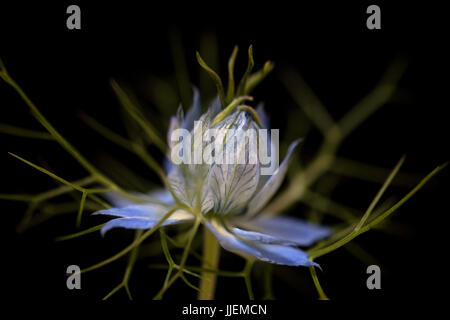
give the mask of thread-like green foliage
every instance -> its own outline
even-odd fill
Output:
[[[317,259],[344,246],[351,244],[356,237],[374,228],[385,228],[380,224],[387,219],[448,164],[443,164],[429,173],[399,201],[392,203],[389,199],[380,204],[385,191],[394,181],[394,176],[410,187],[411,176],[399,172],[406,157],[401,158],[395,167],[390,172],[383,168],[361,164],[337,156],[337,151],[343,140],[386,102],[392,95],[406,67],[405,60],[397,59],[389,67],[377,86],[339,121],[334,120],[322,103],[298,74],[291,70],[282,73],[282,81],[292,96],[324,138],[323,143],[314,158],[306,167],[296,170],[290,180],[290,184],[268,205],[265,211],[280,213],[300,200],[313,209],[312,217],[317,223],[325,213],[342,220],[342,225],[337,227],[332,237],[319,243],[308,251],[311,260]],[[127,255],[128,260],[122,281],[103,298],[107,299],[123,288],[131,300],[129,280],[144,242],[159,229],[159,237],[153,250],[165,257],[167,265],[153,264],[151,268],[168,269],[162,287],[153,298],[162,299],[165,293],[179,279],[198,292],[199,298],[213,298],[214,294],[216,277],[238,277],[243,279],[249,299],[254,299],[255,295],[251,281],[251,275],[255,261],[247,260],[242,271],[228,271],[220,269],[218,260],[220,247],[214,238],[205,233],[204,238],[208,245],[203,247],[203,256],[196,252],[198,245],[195,240],[200,226],[205,221],[199,209],[182,206],[175,197],[176,203],[153,228],[145,231],[137,231],[133,242],[113,256],[82,270],[86,272],[98,269]],[[78,229],[86,212],[111,207],[97,195],[114,190],[132,201],[141,202],[139,198],[123,189],[88,160],[52,125],[9,74],[0,58],[0,78],[15,90],[23,100],[36,120],[42,125],[46,132],[36,131],[0,123],[0,133],[26,138],[52,141],[59,144],[88,172],[87,176],[76,181],[69,181],[42,167],[17,155],[10,153],[16,159],[57,181],[62,186],[35,194],[0,194],[0,199],[24,202],[29,206],[18,229],[23,230],[60,212],[74,213]],[[273,70],[274,64],[268,60],[261,69],[252,73],[254,65],[253,50],[251,45],[248,50],[248,66],[236,89],[234,77],[238,48],[234,48],[228,63],[228,85],[226,94],[220,76],[197,54],[198,63],[214,81],[223,109],[213,120],[213,124],[218,123],[235,109],[247,110],[261,126],[259,117],[252,107],[242,104],[254,100],[248,94]],[[364,180],[382,182],[382,186],[364,213],[343,205],[328,198],[325,192],[312,188],[328,171]],[[156,172],[170,192],[165,173],[153,156],[148,153],[143,139],[135,140],[122,137],[87,115],[82,115],[82,121],[110,141],[134,154]],[[112,86],[123,108],[140,129],[147,135],[147,140],[165,153],[167,148],[160,135],[148,121],[123,88],[113,81]],[[179,208],[191,211],[196,218],[190,229],[179,233],[174,240],[159,226]],[[67,241],[101,230],[102,223],[68,235],[57,237],[55,241]],[[63,195],[75,192],[80,198],[79,203],[69,203],[57,208],[53,207],[52,200]],[[273,298],[271,267],[264,270],[265,298]],[[320,299],[328,299],[320,283],[315,269],[310,267],[310,273]],[[371,256],[355,244],[351,252],[363,259]],[[199,260],[201,265],[186,265],[190,256]],[[184,62],[174,61],[178,71],[185,72]],[[180,84],[185,84],[188,75],[177,75]],[[172,253],[181,250],[181,258],[177,262]],[[185,87],[180,89],[186,101],[188,95]],[[368,175],[366,171],[374,171],[378,173],[376,178]],[[193,283],[194,280],[200,280],[199,286]],[[381,174],[385,177],[384,181],[379,180]],[[174,59],[181,59],[177,54]]]

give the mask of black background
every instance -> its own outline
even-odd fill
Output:
[[[164,6],[130,1],[115,4],[78,1],[82,12],[82,30],[66,30],[66,12],[69,1],[53,3],[18,3],[0,6],[0,54],[10,73],[53,124],[90,159],[96,159],[102,150],[124,157],[122,153],[100,138],[76,118],[80,110],[94,116],[104,124],[123,132],[118,104],[109,85],[109,79],[115,78],[129,86],[152,111],[152,105],[145,93],[149,75],[168,77],[174,73],[169,36],[175,29],[179,34],[193,83],[198,83],[199,71],[195,59],[202,35],[215,34],[219,46],[220,72],[224,77],[228,57],[235,43],[241,47],[237,70],[245,69],[245,48],[253,43],[256,63],[260,66],[269,59],[275,62],[277,69],[255,93],[257,100],[264,100],[271,116],[272,128],[281,128],[281,138],[290,111],[297,107],[281,84],[277,70],[291,68],[300,72],[328,108],[332,116],[338,119],[372,88],[393,58],[400,55],[409,61],[408,69],[400,84],[400,94],[394,102],[390,102],[356,132],[340,149],[340,155],[390,168],[405,152],[408,158],[402,170],[424,175],[448,159],[447,101],[440,97],[446,92],[444,53],[438,45],[446,38],[439,24],[439,7],[378,2],[382,11],[382,30],[368,30],[365,25],[367,3],[325,3],[308,4],[256,3],[246,6],[242,3],[168,4]],[[395,220],[407,226],[411,232],[402,237],[373,232],[356,240],[380,261],[383,272],[382,291],[368,291],[365,285],[366,266],[342,249],[318,260],[325,271],[318,276],[331,299],[393,299],[437,296],[434,289],[442,285],[441,259],[446,241],[439,230],[448,211],[448,173],[444,171],[395,214]],[[76,292],[65,288],[65,267],[71,264],[87,266],[113,254],[132,239],[132,233],[113,232],[103,240],[97,234],[62,243],[53,243],[54,237],[72,232],[74,216],[48,222],[21,235],[16,234],[15,227],[24,209],[20,204],[2,201],[2,267],[7,290],[12,299],[43,299],[52,301],[99,300],[120,281],[124,266],[122,261],[83,276],[83,289]],[[54,182],[7,155],[12,152],[39,163],[45,163],[68,180],[83,177],[83,171],[59,147],[47,142],[38,143],[0,135],[1,193],[37,192],[51,188]],[[316,294],[307,270],[276,267],[275,294],[278,299],[314,299]],[[0,121],[39,129],[15,92],[2,81],[0,85]],[[137,264],[131,280],[131,290],[136,300],[148,300],[160,286],[163,273],[148,270],[144,261]],[[378,185],[368,184],[360,188],[353,180],[345,180],[334,196],[363,211],[377,191]],[[218,299],[247,298],[242,280],[219,280]],[[167,293],[167,298],[194,299],[193,291],[181,283]],[[224,266],[240,265],[240,259],[227,255],[224,259]],[[408,191],[403,188],[392,188],[389,194],[399,197]],[[304,147],[314,149],[318,134]],[[100,222],[86,217],[84,227]],[[112,298],[127,300],[123,291]],[[165,131],[167,123],[159,122],[155,126]],[[140,173],[146,167],[130,162]],[[157,182],[149,172],[141,175]]]

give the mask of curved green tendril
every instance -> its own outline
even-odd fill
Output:
[[[215,83],[217,88],[218,93],[222,106],[226,106],[226,100],[223,85],[221,80],[218,74],[211,68],[210,68],[202,58],[199,53],[198,51],[196,54],[197,60],[201,67],[208,73]]]

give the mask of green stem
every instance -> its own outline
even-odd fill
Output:
[[[309,267],[309,269],[319,296],[319,300],[329,300],[329,299],[324,292],[321,286],[316,273],[315,268],[316,267]]]
[[[146,239],[156,231],[163,223],[165,221],[178,209],[178,207],[174,207],[165,214],[152,228],[148,230],[144,233],[140,237],[135,239],[131,244],[113,256],[103,261],[82,270],[80,271],[83,273],[97,269],[114,261],[125,255],[139,245]]]
[[[252,286],[251,281],[251,272],[253,267],[254,261],[255,260],[249,259],[248,259],[243,270],[243,275],[250,300],[254,300],[254,295]]]
[[[191,248],[192,242],[197,232],[200,223],[200,219],[201,218],[197,217],[192,228],[189,233],[190,233],[179,264],[178,268],[178,272],[170,278],[170,280],[166,283],[164,285],[156,295],[155,294],[154,300],[161,300],[164,294],[172,285],[177,279],[183,275],[185,265]]]
[[[363,226],[359,229],[353,229],[353,231],[348,234],[330,245],[316,250],[312,250],[308,251],[311,260],[318,258],[345,245],[355,238],[361,234],[366,232],[373,228],[378,224],[384,220],[394,212],[400,207],[427,183],[429,179],[430,179],[440,171],[445,168],[448,164],[448,162],[441,165],[436,168],[420,181],[418,185],[412,189],[409,193],[389,209],[384,212]]]
[[[203,258],[202,268],[216,269],[218,268],[220,253],[220,247],[218,242],[212,233],[205,227],[204,228]],[[200,285],[200,291],[198,295],[198,300],[210,300],[214,299],[215,290],[217,277],[217,274],[209,272],[202,272],[201,276]]]
[[[130,196],[111,180],[93,166],[78,150],[67,141],[45,117],[17,83],[11,78],[3,64],[0,60],[0,77],[16,91],[29,108],[33,116],[64,149],[84,168],[94,177],[96,181],[109,187],[113,190],[118,192],[126,197]]]

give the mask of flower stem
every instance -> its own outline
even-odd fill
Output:
[[[203,258],[202,268],[217,269],[219,261],[220,253],[220,248],[219,244],[213,234],[205,227],[204,228]],[[210,300],[214,299],[215,290],[217,275],[216,273],[206,272],[202,272],[201,276],[200,285],[200,290],[198,296],[198,300]]]
[[[253,259],[248,259],[246,262],[245,266],[243,271],[242,271],[247,289],[249,297],[250,300],[254,300],[254,295],[252,286],[251,281],[251,272],[253,267],[254,261]]]
[[[315,285],[319,296],[319,300],[329,300],[329,299],[324,292],[321,286],[319,281],[314,267],[310,267],[309,269]]]

